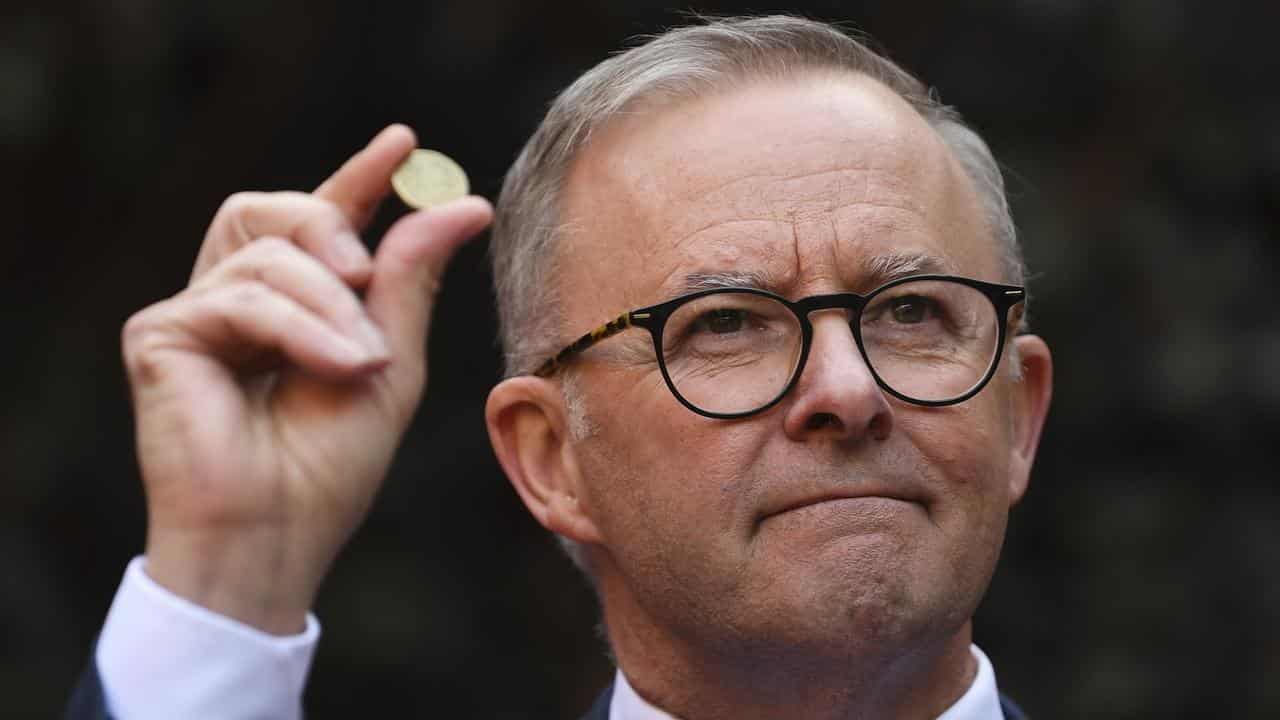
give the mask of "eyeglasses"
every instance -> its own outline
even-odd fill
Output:
[[[877,384],[886,392],[906,402],[924,406],[944,406],[959,403],[977,394],[994,375],[1006,340],[1009,310],[1026,299],[1025,288],[944,275],[918,275],[891,281],[865,295],[842,293],[808,297],[793,302],[762,289],[730,288],[704,290],[627,312],[574,341],[534,371],[539,377],[551,376],[574,356],[601,341],[635,326],[649,329],[661,374],[673,395],[693,412],[712,418],[735,419],[761,412],[779,402],[798,382],[811,348],[814,329],[808,316],[816,311],[844,310],[857,346]]]

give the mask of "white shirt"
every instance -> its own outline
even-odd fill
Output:
[[[936,720],[1002,720],[1004,716],[1000,707],[999,696],[993,668],[989,660],[976,645],[971,645],[970,650],[979,665],[973,682],[967,691],[951,706],[939,716]],[[655,707],[639,696],[629,684],[622,672],[618,671],[615,677],[614,690],[610,705],[609,720],[680,720]]]
[[[136,558],[129,565],[98,640],[95,658],[108,708],[117,720],[172,720],[176,718],[219,718],[229,720],[241,718],[296,720],[301,718],[301,697],[320,631],[316,618],[308,615],[303,633],[291,636],[275,636],[213,612],[180,597],[156,584],[143,572],[144,558]]]
[[[174,718],[274,718],[293,720],[301,718],[301,698],[320,632],[319,623],[309,613],[303,633],[291,636],[275,636],[213,612],[177,596],[152,581],[144,572],[144,558],[136,558],[129,565],[100,635],[95,658],[109,711],[117,720],[168,720]],[[975,646],[970,648],[979,665],[971,688],[937,720],[998,720],[1002,718],[994,672],[988,658]],[[640,698],[618,671],[610,708],[610,720],[677,720]]]

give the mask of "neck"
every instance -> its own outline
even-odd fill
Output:
[[[962,696],[974,680],[977,664],[970,651],[971,623],[966,621],[960,629],[943,638],[918,638],[903,647],[901,643],[850,643],[824,648],[780,646],[738,638],[709,642],[701,635],[669,632],[634,606],[624,607],[625,602],[605,603],[604,611],[610,639],[619,666],[636,692],[646,701],[683,720],[703,720],[799,717],[827,720],[879,719],[936,717]]]

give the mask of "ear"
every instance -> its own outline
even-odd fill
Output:
[[[550,380],[529,376],[520,376],[504,380],[491,390],[486,405],[486,422],[492,446],[499,462],[516,491],[528,509],[541,525],[553,532],[579,542],[599,543],[600,535],[582,499],[581,484],[582,480],[568,426],[568,414],[559,385]]]
[[[1010,504],[1016,504],[1025,493],[1044,424],[1051,401],[1053,380],[1051,352],[1042,338],[1032,335],[1023,335],[1014,339],[1022,365],[1020,378],[1011,382],[1012,433],[1010,475]]]

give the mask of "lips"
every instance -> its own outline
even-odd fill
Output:
[[[874,499],[895,500],[903,502],[916,502],[900,496],[876,493],[860,493],[858,494],[834,494],[802,499],[792,502],[769,514],[774,515],[780,514],[823,503],[836,501]]]
[[[895,488],[842,488],[837,490],[793,494],[781,499],[759,516],[758,523],[776,516],[826,503],[835,502],[863,500],[874,501],[892,501],[925,505],[925,499],[922,495]]]

